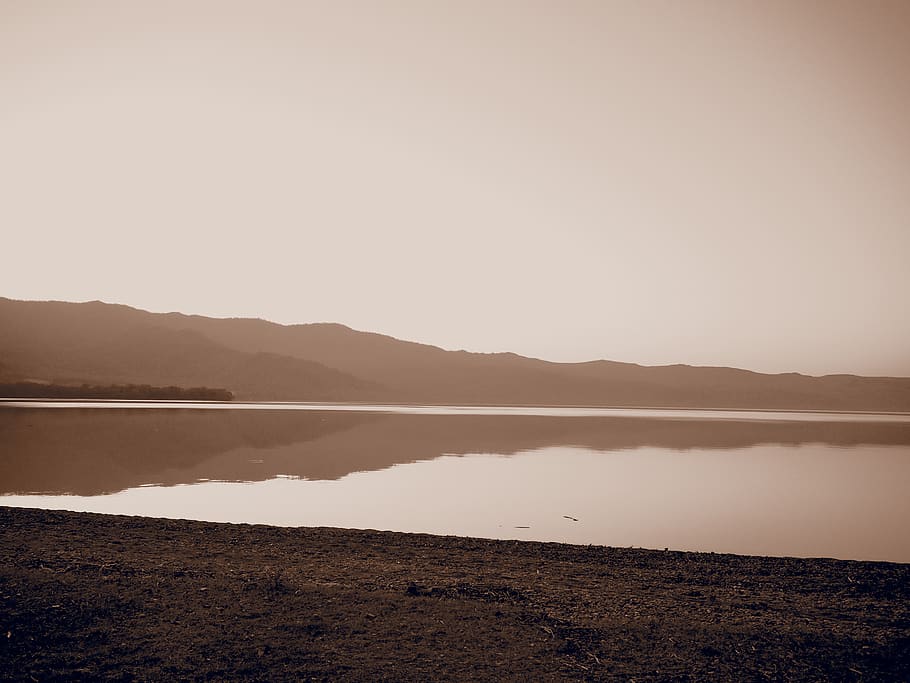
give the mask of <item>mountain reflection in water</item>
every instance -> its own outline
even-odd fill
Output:
[[[516,415],[420,415],[333,411],[232,410],[0,409],[0,495],[31,493],[97,495],[151,484],[165,486],[206,481],[265,481],[282,475],[311,480],[335,480],[355,472],[381,470],[400,464],[434,459],[444,455],[489,454],[505,455],[557,446],[569,446],[605,452],[649,447],[674,450],[705,449],[738,450],[761,444],[799,445],[813,443],[844,447],[864,445],[910,446],[910,422],[788,421],[661,419],[610,417],[559,417]]]
[[[757,554],[910,561],[910,539],[904,530],[910,515],[910,420],[892,415],[879,422],[869,416],[776,414],[753,417],[742,414],[709,419],[687,410],[657,417],[522,415],[517,408],[493,415],[455,409],[449,414],[300,409],[52,408],[0,407],[0,504],[150,516],[281,525],[370,528],[457,535]]]

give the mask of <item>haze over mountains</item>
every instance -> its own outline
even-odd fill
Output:
[[[850,375],[807,376],[794,373],[773,375],[722,367],[661,366],[651,367],[601,360],[582,363],[556,363],[505,353],[488,354],[450,351],[327,323],[283,325],[257,319],[220,319],[177,313],[157,314],[115,304],[17,301],[0,297],[0,381],[32,380],[60,383],[130,383],[227,388],[240,400],[365,401],[462,404],[635,406],[910,411],[910,378],[867,378]]]

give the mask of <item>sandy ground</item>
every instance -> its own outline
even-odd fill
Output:
[[[910,565],[653,551],[319,528],[294,529],[0,508],[0,680],[386,680],[861,681],[910,681]]]

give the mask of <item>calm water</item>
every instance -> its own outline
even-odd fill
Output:
[[[910,415],[550,408],[450,408],[292,404],[242,404],[53,402],[4,402],[0,404],[0,504],[221,521],[387,529],[463,535],[722,552],[910,561]]]

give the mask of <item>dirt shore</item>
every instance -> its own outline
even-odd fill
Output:
[[[282,528],[0,508],[0,677],[4,680],[459,680],[900,681],[910,679],[910,564],[754,557],[490,540],[321,528]]]

